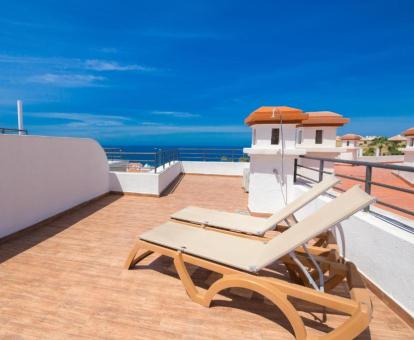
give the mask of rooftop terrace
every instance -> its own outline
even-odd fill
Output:
[[[167,220],[173,212],[190,205],[234,211],[246,209],[247,196],[240,187],[240,178],[185,175],[174,189],[163,197],[128,196],[108,195],[36,229],[24,232],[2,244],[0,248],[0,338],[45,338],[87,338],[151,338],[194,339],[198,338],[289,339],[293,338],[287,322],[273,305],[263,302],[263,297],[244,291],[231,290],[218,298],[210,309],[198,305],[188,298],[170,260],[152,255],[135,270],[128,271],[123,269],[123,264],[138,234]],[[377,297],[371,293],[374,309],[373,319],[369,328],[360,335],[359,339],[406,339],[414,337],[414,331],[406,324]],[[295,302],[305,320],[309,331],[313,334],[328,330],[343,320],[342,316],[328,312],[328,322],[323,326],[318,320],[323,316],[319,307]],[[217,278],[209,272],[194,267],[189,271],[201,287],[206,286]],[[275,271],[280,272],[281,268],[274,266]]]

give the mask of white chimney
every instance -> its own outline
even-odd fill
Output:
[[[23,104],[22,100],[17,100],[17,107],[18,119],[18,123],[19,135],[23,135],[24,134],[23,113]]]
[[[296,191],[294,187],[294,160],[300,155],[305,154],[305,150],[296,148],[295,141],[296,126],[309,117],[302,110],[288,107],[261,107],[252,113],[246,118],[245,123],[251,127],[253,136],[252,141],[252,146],[249,148],[244,148],[244,152],[250,156],[250,166],[248,208],[252,214],[271,214],[283,208],[296,197]]]

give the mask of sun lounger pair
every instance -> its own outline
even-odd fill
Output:
[[[308,335],[302,319],[289,298],[290,297],[332,309],[350,316],[345,322],[320,338],[333,339],[350,339],[358,335],[368,326],[372,312],[371,302],[364,285],[354,265],[349,262],[338,262],[318,257],[299,255],[294,251],[300,247],[306,247],[307,242],[343,221],[370,204],[374,202],[374,198],[356,186],[331,201],[315,212],[271,239],[250,239],[209,229],[190,227],[184,224],[171,221],[142,234],[129,255],[125,267],[132,268],[139,262],[154,252],[172,258],[179,276],[190,298],[203,306],[209,306],[215,295],[225,289],[235,287],[249,289],[264,296],[275,304],[283,313],[289,321],[297,339],[307,339]],[[263,274],[267,266],[277,261],[288,263],[303,271],[309,282],[309,287],[292,283]],[[222,274],[222,278],[213,283],[204,294],[199,291],[192,280],[186,268],[186,263],[194,265]],[[329,276],[325,282],[322,276],[318,285],[305,268],[318,268],[317,261],[329,268]],[[333,295],[327,292],[343,281],[345,277],[350,291],[350,298]]]

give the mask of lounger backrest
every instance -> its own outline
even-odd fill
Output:
[[[266,266],[292,251],[303,244],[332,227],[351,216],[357,212],[375,201],[375,198],[369,195],[357,186],[355,186],[350,189],[322,207],[315,212],[271,240],[266,244],[263,251],[258,254],[256,263],[259,269]]]
[[[296,212],[310,202],[315,199],[341,181],[334,176],[326,176],[323,181],[314,185],[311,189],[306,192],[273,215],[268,218],[265,223],[266,227],[266,231],[274,229],[278,224],[291,215]]]

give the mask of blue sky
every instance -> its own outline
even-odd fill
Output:
[[[105,145],[248,145],[251,131],[243,125],[243,119],[256,108],[265,105],[288,105],[308,111],[332,110],[352,119],[339,133],[352,132],[371,135],[394,135],[414,124],[414,1],[136,1],[91,1],[3,1],[0,17],[0,127],[16,127],[16,99],[23,98],[26,126],[32,134],[82,136],[95,138]]]

